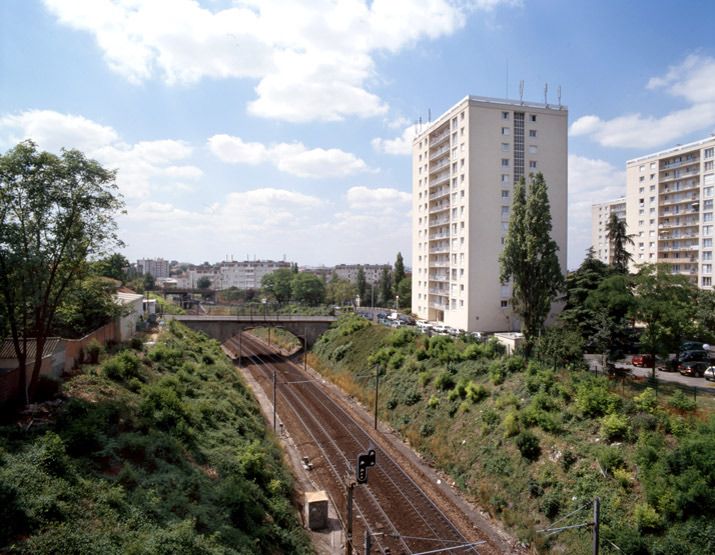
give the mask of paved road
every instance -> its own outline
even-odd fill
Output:
[[[689,387],[697,387],[701,389],[710,390],[715,393],[715,382],[711,382],[703,378],[683,376],[677,372],[668,372],[656,369],[656,377],[659,381],[666,382],[672,382]],[[652,374],[651,368],[642,368],[633,366],[630,362],[630,357],[616,362],[616,367],[630,370],[634,376],[649,378]],[[591,369],[601,371],[601,357],[598,355],[586,355],[586,359]]]

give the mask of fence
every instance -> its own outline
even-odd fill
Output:
[[[64,370],[67,371],[77,366],[82,360],[87,346],[92,340],[96,340],[100,345],[104,345],[109,342],[119,340],[119,335],[117,322],[111,322],[79,339],[64,339],[65,345],[65,353]]]

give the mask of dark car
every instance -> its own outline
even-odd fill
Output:
[[[695,350],[703,350],[704,342],[700,341],[687,340],[682,342],[680,346],[680,352],[690,351]]]
[[[683,362],[678,365],[678,370],[680,374],[686,376],[699,377],[703,377],[708,366],[708,362],[698,361],[694,361],[692,362]]]
[[[661,369],[665,371],[680,371],[680,365],[684,363],[697,362],[702,362],[707,363],[709,359],[709,353],[701,349],[697,350],[692,350],[682,351],[676,356],[667,361]]]
[[[632,361],[632,366],[645,367],[652,368],[654,360],[651,354],[639,354],[633,356]]]

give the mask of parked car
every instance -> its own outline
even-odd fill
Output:
[[[711,381],[715,381],[715,366],[710,366],[705,370],[704,375],[705,379]]]
[[[699,377],[703,377],[707,368],[708,368],[708,363],[701,361],[695,361],[691,362],[683,362],[678,365],[678,370],[680,374],[686,376]]]
[[[433,331],[440,334],[446,334],[448,330],[448,326],[440,323],[432,326]]]
[[[651,354],[638,354],[633,356],[631,362],[633,366],[648,368],[652,368],[654,360]]]
[[[680,346],[680,352],[695,350],[703,350],[704,342],[700,341],[687,340],[682,342]]]

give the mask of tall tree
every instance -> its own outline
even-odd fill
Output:
[[[677,351],[683,339],[692,334],[696,326],[694,318],[696,311],[695,301],[697,292],[686,276],[672,274],[668,265],[649,265],[642,266],[637,275],[633,277],[635,300],[632,316],[637,320],[645,324],[645,329],[641,336],[641,343],[648,354],[652,355],[653,361],[652,373],[655,378],[655,356]]]
[[[393,297],[392,292],[392,281],[391,274],[390,270],[385,266],[382,271],[379,283],[380,304],[384,307],[389,306],[391,302]]]
[[[325,296],[325,286],[322,280],[312,273],[303,272],[295,275],[291,284],[292,297],[294,301],[311,306],[315,306],[324,302]]]
[[[366,307],[367,301],[366,297],[367,293],[367,284],[364,270],[361,264],[358,268],[357,279],[356,277],[357,293],[361,300],[361,304]]]
[[[97,275],[105,277],[109,277],[122,282],[123,283],[127,281],[127,274],[130,264],[126,257],[119,253],[114,253],[106,257],[101,258],[92,264],[92,270]]]
[[[207,276],[203,276],[198,279],[196,284],[199,289],[207,289],[211,287],[212,283],[211,279]]]
[[[627,225],[625,221],[618,218],[615,213],[611,213],[609,220],[606,226],[607,236],[613,255],[613,266],[615,270],[621,273],[628,273],[628,263],[632,260],[632,256],[627,249],[628,245],[634,245],[633,236],[627,233]]]
[[[342,305],[350,303],[354,300],[357,293],[357,287],[348,280],[339,278],[336,280],[332,280],[325,288],[325,294],[326,302],[333,304]]]
[[[261,283],[261,287],[263,294],[271,296],[279,303],[284,303],[290,301],[291,297],[291,286],[292,280],[300,274],[294,274],[289,268],[281,268],[263,276]]]
[[[396,292],[399,297],[399,306],[402,308],[407,308],[411,306],[411,302],[412,282],[411,278],[405,276],[396,286]]]
[[[59,307],[69,289],[85,275],[88,269],[88,258],[98,258],[121,243],[116,234],[115,214],[123,207],[115,182],[115,172],[106,169],[77,150],[63,150],[60,156],[39,151],[33,142],[26,140],[0,157],[0,305],[0,312],[7,321],[18,362],[19,390],[26,404],[34,392],[42,362],[42,353]],[[26,374],[29,338],[35,338],[37,353],[28,384]]]
[[[540,172],[531,177],[528,195],[523,177],[515,186],[510,219],[503,252],[499,257],[501,283],[512,281],[512,307],[522,320],[522,329],[526,339],[528,351],[541,330],[552,304],[563,285],[563,278],[557,256],[558,247],[550,234],[552,229],[550,208],[546,183]]]
[[[395,288],[405,277],[405,271],[403,258],[401,252],[397,252],[396,259],[393,268],[393,274],[392,278],[395,285]]]

